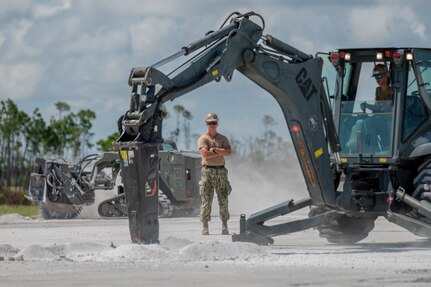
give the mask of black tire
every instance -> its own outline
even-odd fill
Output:
[[[46,219],[73,219],[77,217],[80,213],[82,209],[82,207],[80,206],[76,206],[67,204],[55,203],[48,201],[47,202],[43,202],[39,204],[40,211],[43,218]]]
[[[319,236],[326,239],[328,242],[336,244],[349,245],[354,244],[367,237],[370,231],[373,230],[376,217],[355,217],[343,216],[335,220],[330,221],[314,228],[319,231]],[[314,205],[309,212],[309,218],[328,211]]]
[[[427,160],[418,168],[416,177],[415,178],[413,183],[414,185],[415,190],[412,195],[414,197],[419,200],[425,199],[426,200],[431,201],[429,200],[431,189],[430,191],[431,179],[431,160]]]
[[[431,159],[426,160],[418,169],[417,174],[415,178],[413,183],[415,189],[412,196],[418,200],[425,200],[431,203]],[[413,211],[408,213],[409,215],[426,223],[431,224],[431,219],[419,214],[417,210],[413,208]]]

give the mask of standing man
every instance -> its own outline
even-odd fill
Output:
[[[199,183],[200,187],[201,202],[201,210],[200,219],[203,224],[202,235],[209,235],[209,230],[208,223],[211,218],[211,210],[214,192],[216,192],[219,205],[219,215],[222,222],[222,230],[221,234],[225,235],[229,234],[227,223],[230,217],[228,209],[228,196],[232,190],[228,178],[228,172],[225,166],[225,161],[224,156],[231,156],[231,147],[228,139],[223,135],[217,132],[218,123],[219,121],[218,116],[214,113],[210,113],[205,117],[205,121],[207,128],[207,132],[201,135],[198,141],[199,150],[202,156],[202,166],[201,179]]]

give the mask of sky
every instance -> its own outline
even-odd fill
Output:
[[[30,114],[38,107],[47,121],[56,113],[54,103],[59,101],[68,102],[73,113],[83,109],[90,109],[96,112],[97,117],[93,124],[94,141],[105,138],[116,130],[117,119],[129,108],[130,90],[127,81],[131,68],[139,66],[149,66],[179,51],[182,47],[199,39],[209,30],[216,30],[230,13],[236,11],[244,13],[253,11],[263,16],[266,25],[264,34],[270,34],[309,54],[341,48],[357,47],[398,46],[429,47],[431,20],[431,2],[424,0],[366,0],[362,1],[310,0],[224,0],[214,1],[192,0],[127,0],[117,1],[95,0],[60,0],[56,1],[0,0],[0,100],[11,99],[23,110]],[[239,72],[235,72],[231,82],[212,83],[165,104],[169,112],[176,103],[182,105],[192,114],[191,133],[199,134],[205,131],[204,118],[208,112],[216,112],[220,119],[219,132],[238,139],[261,136],[263,132],[262,118],[266,115],[272,116],[278,124],[274,128],[281,136],[288,138],[288,132],[280,108],[270,95],[242,76]],[[171,116],[163,124],[165,137],[175,128],[175,117]],[[180,140],[179,147],[184,149],[184,143]]]

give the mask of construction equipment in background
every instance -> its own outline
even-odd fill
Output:
[[[159,217],[196,216],[200,213],[200,203],[199,184],[201,169],[201,155],[197,152],[178,150],[174,142],[167,141],[162,144],[162,148],[159,152],[160,165],[159,172],[159,178],[160,182],[158,194],[158,213]],[[127,204],[123,185],[118,186],[118,195],[112,198],[102,201],[97,208],[101,217],[127,217]]]
[[[31,175],[28,197],[31,201],[39,202],[40,209],[42,217],[46,219],[67,219],[76,218],[80,213],[83,206],[92,206],[95,202],[95,193],[107,191],[116,190],[117,194],[113,197],[102,201],[98,206],[99,215],[103,217],[127,217],[127,205],[123,186],[121,182],[121,172],[118,152],[105,152],[87,156],[76,164],[70,163],[63,160],[37,159],[35,171]],[[178,150],[175,142],[167,141],[162,144],[160,152],[160,169],[159,173],[160,179],[159,204],[158,213],[160,217],[185,216],[196,216],[200,210],[199,180],[200,176],[200,154],[196,152]]]

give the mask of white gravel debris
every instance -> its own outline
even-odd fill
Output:
[[[130,262],[153,261],[158,261],[166,259],[169,255],[169,250],[157,244],[148,245],[130,244],[126,244],[128,245],[123,245],[111,250],[99,253],[91,256],[81,258],[86,261],[107,262]]]
[[[25,217],[15,213],[10,213],[12,214],[7,214],[0,216],[0,224],[16,223],[18,222],[29,221],[34,220],[30,217]]]
[[[49,248],[38,245],[29,245],[18,253],[15,257],[16,258],[21,258],[24,260],[34,261],[39,260],[52,260],[57,258],[57,257]]]
[[[265,248],[252,243],[234,242],[210,241],[203,241],[201,242],[197,242],[184,247],[179,250],[179,254],[185,259],[194,260],[200,260],[204,261],[209,260],[234,260],[239,261],[248,260],[252,258],[260,258],[266,254]]]
[[[131,244],[127,220],[64,220],[20,222],[0,225],[0,286],[39,286],[48,287],[60,285],[70,287],[79,285],[92,286],[170,286],[174,285],[209,286],[323,286],[383,286],[400,287],[411,286],[426,287],[431,282],[430,247],[428,242],[382,219],[377,221],[376,228],[365,241],[352,246],[330,245],[311,230],[278,237],[273,246],[264,246],[243,242],[232,242],[230,236],[221,236],[215,227],[213,235],[202,236],[198,219],[179,218],[161,220],[160,244],[147,245]],[[233,232],[239,224],[237,216],[235,222],[231,224]]]
[[[4,260],[10,257],[14,257],[20,250],[17,248],[16,248],[9,244],[1,244],[0,247],[0,257]]]
[[[232,242],[213,240],[207,240],[193,243],[186,239],[170,237],[161,244],[142,245],[136,244],[129,244],[121,245],[115,248],[92,242],[78,242],[62,244],[55,244],[50,246],[30,245],[20,251],[12,246],[4,246],[3,249],[13,255],[21,260],[28,261],[39,261],[67,259],[71,261],[82,262],[127,262],[158,261],[162,262],[167,261],[181,261],[185,262],[194,261],[222,261],[227,260],[239,262],[261,259],[268,254],[267,249],[252,243]]]

